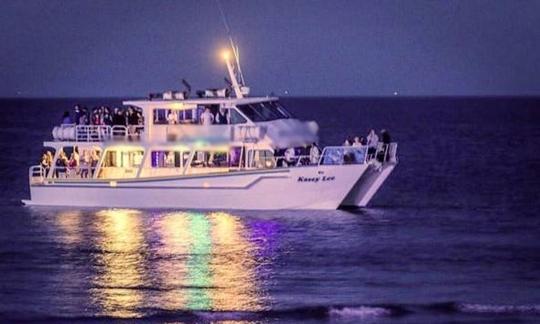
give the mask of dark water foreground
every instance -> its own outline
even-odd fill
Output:
[[[342,143],[344,136],[367,133],[368,127],[387,128],[399,143],[400,165],[375,199],[371,208],[358,211],[291,211],[257,212],[47,208],[22,208],[18,200],[27,197],[27,167],[40,159],[41,142],[50,135],[51,126],[75,100],[0,101],[0,143],[4,158],[0,162],[0,321],[58,322],[118,320],[160,322],[227,322],[231,323],[292,322],[447,323],[535,323],[540,321],[540,170],[540,99],[398,99],[288,99],[284,102],[300,117],[318,120],[324,144]]]

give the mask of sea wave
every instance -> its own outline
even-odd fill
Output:
[[[467,303],[457,304],[458,311],[466,313],[477,313],[500,314],[535,314],[540,315],[540,305],[503,305],[481,304]]]
[[[391,309],[382,307],[364,306],[360,306],[358,307],[347,307],[337,308],[331,307],[328,312],[329,316],[344,317],[348,318],[352,317],[357,318],[368,318],[377,317],[390,316],[393,314]]]
[[[510,315],[540,315],[540,305],[533,304],[527,305],[503,305],[446,302],[442,303],[412,304],[378,304],[311,306],[292,308],[247,311],[239,310],[222,311],[208,310],[165,310],[158,308],[136,309],[132,310],[140,315],[129,318],[121,318],[104,315],[75,317],[63,316],[57,316],[51,317],[47,315],[31,314],[0,314],[0,317],[17,321],[39,322],[43,321],[48,322],[97,321],[129,320],[131,319],[157,321],[182,321],[188,323],[232,321],[256,321],[270,318],[278,321],[295,320],[316,320],[351,319],[360,321],[386,317],[398,317],[413,314],[470,314],[499,316]]]

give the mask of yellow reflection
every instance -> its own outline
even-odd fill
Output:
[[[57,214],[57,224],[63,234],[61,238],[64,244],[76,244],[82,242],[81,223],[82,213],[79,211],[64,211]]]
[[[261,302],[256,284],[257,280],[255,276],[255,261],[253,255],[256,248],[247,240],[248,231],[238,218],[227,213],[213,213],[209,215],[212,225],[212,253],[213,257],[211,265],[212,273],[212,283],[217,289],[213,289],[213,308],[216,310],[246,310],[254,311],[262,309]]]
[[[198,213],[170,213],[157,220],[156,227],[162,244],[158,250],[160,260],[157,265],[158,271],[164,290],[155,302],[165,309],[219,310],[258,310],[262,308],[257,288],[255,273],[254,248],[247,239],[248,231],[236,217],[226,213],[215,213],[207,215]]]
[[[157,272],[161,279],[164,290],[163,294],[157,302],[161,308],[171,310],[184,308],[187,300],[186,295],[183,289],[186,285],[186,279],[188,270],[186,264],[187,256],[189,252],[192,238],[189,228],[189,221],[187,213],[168,213],[158,220],[156,226],[162,243],[158,249],[159,260],[156,265]]]
[[[144,238],[141,229],[141,218],[138,211],[123,209],[111,209],[97,212],[98,240],[98,246],[102,252],[98,261],[98,273],[95,279],[96,287],[94,297],[97,303],[102,306],[105,315],[119,317],[132,317],[141,316],[136,309],[143,303],[140,288],[143,284],[143,259],[142,255]]]

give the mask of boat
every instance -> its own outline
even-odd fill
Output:
[[[44,148],[51,150],[49,164],[34,165],[29,168],[30,199],[21,201],[27,206],[58,206],[134,208],[219,209],[270,210],[293,209],[312,209],[329,210],[346,207],[366,207],[397,165],[397,143],[378,143],[376,147],[358,146],[329,146],[320,150],[314,147],[318,141],[318,124],[314,121],[304,121],[296,118],[273,96],[249,96],[250,91],[241,73],[237,47],[224,53],[223,59],[228,71],[228,86],[222,89],[209,89],[192,94],[190,85],[184,81],[185,89],[181,91],[166,91],[138,100],[127,100],[123,102],[131,116],[139,112],[138,122],[114,124],[65,123],[54,127],[51,139],[44,142]],[[72,165],[65,162],[70,154],[77,161]]]

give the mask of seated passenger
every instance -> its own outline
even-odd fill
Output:
[[[310,152],[310,163],[313,164],[318,164],[320,157],[320,151],[316,143],[314,143],[311,145]]]
[[[40,166],[47,171],[49,171],[48,170],[50,166],[48,160],[47,154],[45,152],[42,156],[40,163]]]
[[[352,144],[353,147],[358,147],[362,146],[362,143],[359,137],[357,136],[353,138],[355,139],[354,140]]]
[[[352,145],[352,141],[349,136],[344,142],[342,146],[350,146]]]
[[[211,112],[209,108],[206,108],[204,112],[202,113],[200,118],[201,122],[201,124],[206,126],[211,125],[213,124],[214,120],[214,116]]]
[[[286,150],[284,154],[284,158],[285,166],[294,166],[296,163],[296,156],[295,149],[291,147]]]

